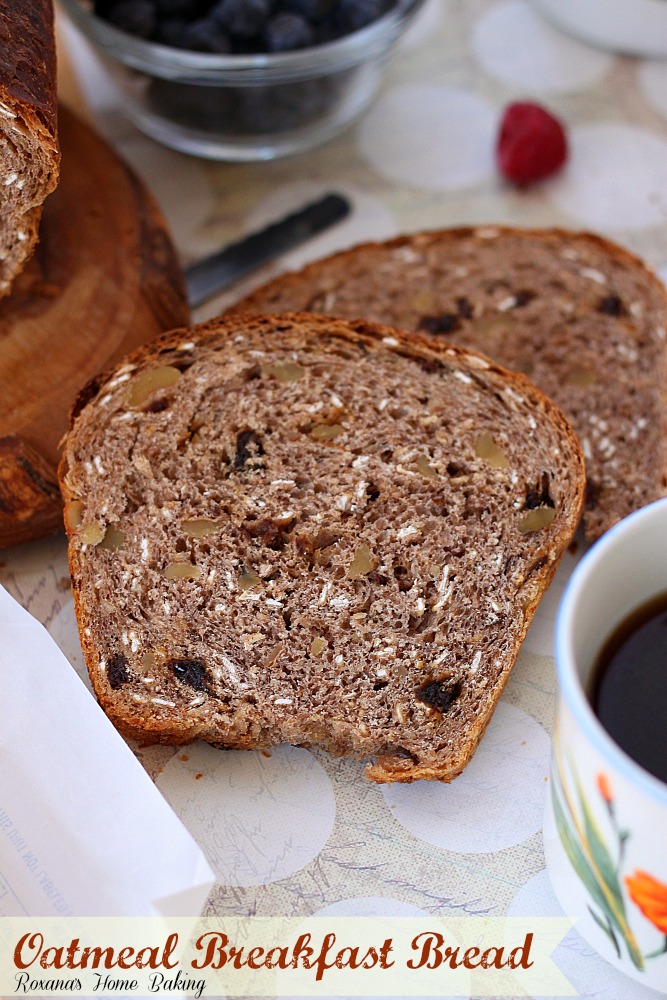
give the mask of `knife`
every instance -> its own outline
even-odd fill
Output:
[[[230,245],[187,268],[185,272],[185,283],[190,307],[195,308],[254,270],[314,236],[347,216],[351,209],[349,201],[339,194],[331,193],[278,221]]]

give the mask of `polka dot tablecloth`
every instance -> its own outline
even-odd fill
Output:
[[[125,119],[97,63],[65,23],[60,28],[64,97],[84,112],[145,179],[164,210],[185,264],[331,189],[349,196],[354,210],[348,219],[206,306],[196,318],[208,318],[252,286],[280,271],[356,243],[421,229],[488,222],[593,229],[631,248],[667,278],[667,63],[626,57],[590,48],[549,26],[526,0],[428,0],[400,45],[383,88],[365,117],[335,141],[299,157],[247,165],[204,162],[168,150],[140,135]],[[281,747],[268,754],[217,751],[205,745],[135,750],[145,768],[206,853],[218,879],[207,906],[212,915],[408,914],[548,916],[561,913],[545,872],[541,831],[556,694],[552,646],[555,608],[578,554],[568,553],[539,609],[507,689],[475,758],[452,785],[375,786],[363,778],[363,764],[304,749]],[[493,148],[502,108],[514,99],[538,100],[566,123],[570,145],[569,163],[557,177],[520,191],[511,187],[495,172]],[[0,553],[0,582],[45,624],[79,673],[85,675],[68,584],[65,543],[58,537]],[[554,960],[581,996],[614,999],[659,996],[611,970],[572,929],[555,951]]]

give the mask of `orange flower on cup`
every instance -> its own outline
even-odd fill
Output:
[[[667,884],[661,882],[644,871],[638,870],[632,875],[624,878],[631,899],[644,915],[659,931],[667,936]]]
[[[607,804],[611,804],[613,800],[613,794],[609,780],[603,772],[599,772],[597,775],[597,783],[598,789],[602,797]]]

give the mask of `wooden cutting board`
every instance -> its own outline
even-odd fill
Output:
[[[58,444],[67,427],[70,408],[84,383],[132,349],[164,331],[190,322],[181,270],[162,215],[141,181],[90,128],[61,106],[58,130],[62,154],[60,184],[45,203],[37,251],[0,305],[0,548],[46,535],[62,527],[61,501],[57,483]]]

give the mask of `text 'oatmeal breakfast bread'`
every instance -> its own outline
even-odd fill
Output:
[[[588,480],[584,525],[587,538],[592,541],[628,513],[667,493],[667,296],[664,286],[640,260],[622,248],[593,234],[560,230],[522,230],[492,226],[427,232],[352,248],[277,279],[246,297],[234,310],[271,313],[299,309],[354,318],[361,316],[480,351],[509,368],[523,372],[562,408],[579,437],[585,454]]]
[[[9,292],[13,280],[32,251],[37,240],[43,201],[58,183],[60,157],[57,137],[56,61],[52,0],[9,0],[0,6],[0,296]]]
[[[583,499],[584,468],[577,440],[560,411],[525,379],[465,350],[442,346],[377,325],[299,314],[274,317],[232,317],[165,336],[89,387],[74,415],[60,469],[79,629],[93,685],[102,706],[122,732],[147,742],[183,742],[198,738],[230,748],[268,747],[281,742],[321,746],[332,753],[373,759],[366,774],[375,781],[454,778],[470,759],[501,694],[534,610],[577,526]]]

